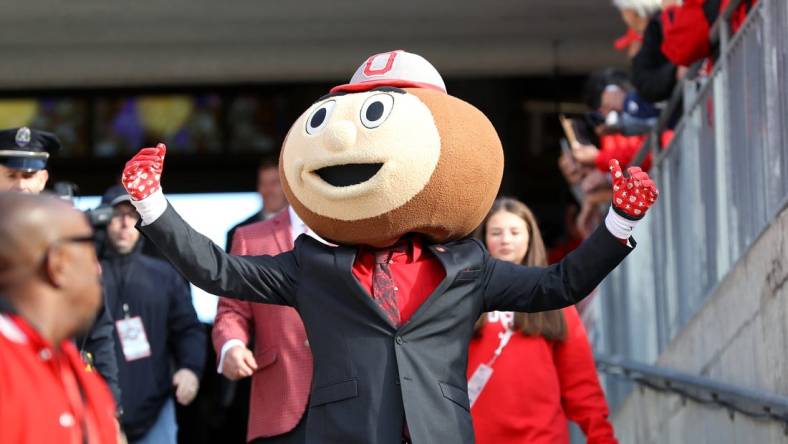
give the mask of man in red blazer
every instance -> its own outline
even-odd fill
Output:
[[[213,329],[212,338],[219,362],[218,370],[232,381],[252,376],[247,441],[257,443],[304,443],[305,413],[312,379],[313,365],[311,352],[302,321],[296,310],[290,307],[254,303],[226,298],[220,298]],[[311,234],[289,205],[286,211],[282,211],[271,219],[238,228],[233,237],[231,253],[239,255],[275,255],[292,249],[295,238],[302,233]],[[254,351],[247,347],[254,334]]]

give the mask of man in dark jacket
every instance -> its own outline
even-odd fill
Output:
[[[135,225],[139,217],[122,187],[116,186],[105,193],[101,204],[113,206],[113,216],[107,228],[107,256],[102,262],[102,277],[109,311],[115,322],[116,346],[120,383],[123,394],[123,414],[121,424],[130,442],[143,443],[175,443],[177,434],[174,404],[171,396],[174,388],[177,401],[186,406],[196,397],[205,360],[206,338],[192,305],[189,288],[183,278],[167,263],[140,253],[142,241]],[[171,373],[170,361],[175,363],[176,373]]]

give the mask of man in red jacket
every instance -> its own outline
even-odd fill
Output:
[[[219,363],[219,371],[232,381],[252,376],[247,442],[284,443],[304,442],[304,417],[312,379],[312,354],[301,319],[296,310],[289,307],[260,304],[226,298],[220,298],[212,336]],[[289,206],[271,219],[238,228],[233,237],[231,253],[241,255],[275,255],[292,249],[294,240],[309,229]],[[249,350],[248,345],[254,334],[254,350]]]
[[[70,338],[90,327],[101,302],[99,267],[93,244],[93,233],[84,216],[65,202],[56,198],[3,192],[0,196],[0,363],[0,443],[115,443],[119,433],[114,419],[115,407],[111,394],[97,373],[88,372]]]

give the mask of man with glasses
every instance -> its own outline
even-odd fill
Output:
[[[172,266],[161,260],[145,255],[141,251],[143,240],[135,226],[139,218],[125,190],[120,186],[113,186],[103,195],[102,204],[113,208],[113,215],[107,227],[107,254],[101,262],[102,276],[108,308],[115,323],[115,340],[124,413],[121,419],[121,424],[130,443],[176,443],[177,427],[172,392],[179,404],[188,405],[197,394],[205,359],[206,338],[193,307],[188,285]],[[175,361],[175,374],[170,373],[170,361]]]
[[[67,203],[52,197],[6,192],[0,195],[0,443],[115,443],[118,438],[113,399],[105,384],[96,373],[87,371],[76,348],[69,338],[90,328],[101,302],[98,263],[93,245],[92,231],[84,216]]]

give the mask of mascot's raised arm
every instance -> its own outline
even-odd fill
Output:
[[[145,148],[126,164],[122,180],[142,218],[140,229],[191,282],[209,292],[264,303],[294,306],[302,316],[314,357],[314,373],[306,423],[307,443],[464,443],[473,441],[466,377],[467,349],[475,321],[483,311],[547,311],[574,304],[587,295],[635,246],[629,232],[658,196],[655,186],[644,172],[632,168],[626,178],[616,163],[610,165],[614,180],[614,203],[606,221],[584,243],[559,263],[542,269],[493,260],[479,242],[468,237],[485,216],[499,189],[503,167],[503,152],[499,138],[489,120],[475,107],[447,94],[439,72],[422,57],[402,50],[370,56],[358,69],[348,84],[336,87],[306,110],[291,127],[282,147],[280,169],[286,195],[298,215],[315,233],[337,245],[329,246],[305,235],[298,238],[293,251],[274,256],[238,257],[230,255],[188,226],[165,200],[160,184],[166,147]]]

